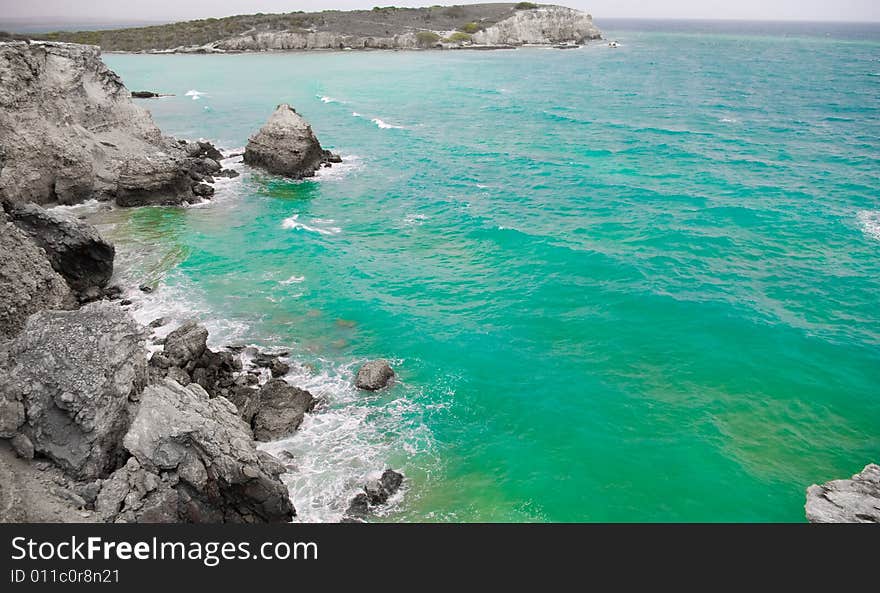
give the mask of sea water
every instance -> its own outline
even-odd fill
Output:
[[[600,43],[578,50],[299,53],[234,55],[104,55],[129,87],[175,95],[142,102],[165,132],[179,137],[211,139],[227,152],[239,151],[280,102],[290,103],[310,121],[322,143],[345,160],[312,180],[290,183],[228,160],[243,176],[218,182],[215,200],[199,207],[116,210],[97,220],[119,247],[118,276],[129,285],[155,283],[157,292],[137,298],[139,319],[196,317],[209,325],[212,345],[243,344],[289,350],[293,368],[287,379],[322,399],[321,406],[292,437],[265,446],[292,466],[285,479],[302,521],[335,521],[365,480],[390,466],[406,473],[406,487],[378,519],[393,521],[803,521],[804,489],[812,483],[848,476],[880,457],[880,33],[870,26],[600,23],[619,48]],[[351,387],[356,365],[379,356],[390,359],[399,376],[393,389],[368,395]]]

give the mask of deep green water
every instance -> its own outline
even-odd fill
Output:
[[[323,395],[329,404],[289,440],[268,447],[292,451],[300,469],[287,477],[298,511],[305,520],[334,520],[368,474],[389,465],[406,471],[408,488],[384,519],[419,521],[801,521],[806,485],[856,473],[880,451],[880,33],[803,29],[788,35],[733,26],[709,32],[610,31],[622,47],[498,52],[353,53],[208,56],[104,56],[131,88],[173,92],[177,96],[145,103],[165,132],[183,137],[205,137],[228,149],[242,147],[279,102],[289,102],[309,119],[324,145],[342,154],[347,163],[314,181],[291,183],[250,172],[220,186],[215,202],[203,208],[126,211],[103,216],[104,228],[120,245],[124,279],[161,281],[161,289],[141,302],[143,320],[164,312],[207,319],[216,345],[235,341],[290,348],[298,365],[289,379]],[[402,381],[390,392],[365,397],[349,387],[353,365],[379,355],[393,359]]]

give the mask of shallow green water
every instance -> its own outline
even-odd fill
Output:
[[[215,203],[203,208],[145,210],[113,214],[126,277],[162,281],[161,289],[143,301],[142,318],[164,311],[207,318],[216,344],[241,341],[291,348],[298,366],[291,377],[329,400],[294,437],[269,448],[291,450],[301,470],[287,477],[297,507],[305,520],[334,520],[368,473],[389,465],[405,469],[408,489],[384,519],[483,521],[802,521],[805,486],[853,473],[880,454],[880,36],[775,36],[723,31],[706,34],[620,31],[617,51],[601,46],[575,51],[364,53],[211,56],[104,56],[129,86],[177,94],[144,104],[168,134],[210,138],[226,149],[241,147],[279,102],[289,102],[308,118],[325,146],[341,153],[347,163],[314,181],[293,184],[250,172],[221,186]],[[353,364],[379,355],[394,359],[402,381],[390,392],[365,398],[349,387]]]

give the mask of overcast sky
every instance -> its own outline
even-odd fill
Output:
[[[137,1],[113,0],[0,0],[0,20],[12,18],[54,18],[111,21],[166,21],[264,12],[317,11],[327,9],[351,9],[393,4],[388,0],[333,0],[322,2],[303,0],[157,0]],[[605,17],[753,19],[758,20],[817,20],[880,21],[880,0],[561,0],[560,4],[590,11],[598,21]],[[441,0],[419,1],[394,0],[398,5],[423,6],[445,3]],[[453,0],[446,4],[476,3]]]

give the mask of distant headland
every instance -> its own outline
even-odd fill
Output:
[[[521,2],[429,7],[423,8],[375,7],[371,10],[306,12],[242,15],[132,28],[47,33],[26,36],[31,39],[68,42],[100,46],[103,51],[157,53],[222,53],[307,50],[434,49],[506,49],[525,45],[574,46],[601,38],[601,33],[592,20],[592,15],[568,7]]]

